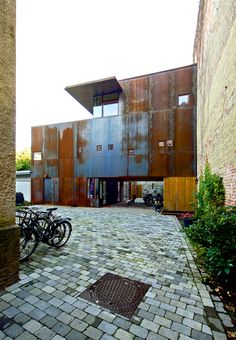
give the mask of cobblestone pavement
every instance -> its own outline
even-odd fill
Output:
[[[206,286],[202,284],[200,275],[175,217],[159,215],[154,210],[124,207],[91,208],[61,207],[60,210],[73,219],[73,233],[67,244],[59,250],[41,243],[29,261],[21,264],[20,282],[0,292],[0,339],[30,340],[35,339],[96,339],[106,340],[119,339],[123,340],[140,339],[204,339],[226,339],[222,322],[230,326],[230,320],[217,298],[212,299]],[[114,273],[132,279],[147,283],[151,286],[131,319],[127,319],[82,299],[77,296],[106,272]]]

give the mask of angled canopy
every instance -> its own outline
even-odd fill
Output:
[[[76,85],[69,86],[64,89],[83,106],[92,114],[93,114],[93,97],[99,95],[116,92],[120,92],[123,90],[122,89],[119,83],[116,78],[117,77],[109,77],[111,78],[100,79],[102,80],[97,80],[92,82],[88,82]]]

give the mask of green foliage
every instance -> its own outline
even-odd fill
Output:
[[[31,168],[31,154],[29,149],[23,149],[25,150],[16,153],[16,170],[30,170]]]
[[[186,232],[190,239],[201,247],[204,247],[204,252],[201,254],[204,258],[206,270],[219,280],[225,282],[235,279],[236,273],[236,207],[233,206],[229,207],[224,206],[225,200],[225,192],[222,178],[212,173],[209,164],[207,164],[204,173],[200,178],[197,196],[197,207],[195,212],[196,222],[186,230]]]

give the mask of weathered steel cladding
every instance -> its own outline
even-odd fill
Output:
[[[128,80],[128,112],[148,112],[149,110],[149,78],[150,77],[146,76],[145,77],[141,77],[133,79]]]
[[[128,123],[128,163],[127,176],[148,176],[148,129],[149,131],[148,122],[148,115],[147,111],[142,113],[130,113]]]
[[[195,133],[195,123],[196,83],[196,64],[192,66],[157,74],[150,76],[150,108],[149,115],[150,119],[149,132],[149,176],[196,176],[196,170],[195,147],[196,140]],[[189,102],[183,106],[178,106],[178,97],[185,94],[189,94]],[[173,144],[170,147],[168,141]]]
[[[141,179],[168,177],[194,177],[196,173],[195,142],[196,64],[183,68],[120,81],[123,91],[120,96],[119,103],[119,115],[115,116],[37,127],[32,128],[32,152],[42,152],[42,160],[32,161],[32,200],[37,203],[52,200],[61,204],[78,205],[88,205],[86,177],[111,178],[122,178],[128,180],[132,178]],[[183,106],[178,106],[178,95],[189,94],[189,102]],[[55,190],[54,195],[50,194],[50,190]]]

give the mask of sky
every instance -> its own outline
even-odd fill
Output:
[[[19,151],[31,146],[31,126],[70,121],[90,118],[91,116],[76,100],[65,91],[65,87],[85,82],[92,81],[108,77],[115,76],[118,80],[189,65],[193,63],[193,48],[197,19],[199,0],[121,0],[117,1],[107,0],[17,0],[16,49],[16,149]]]

